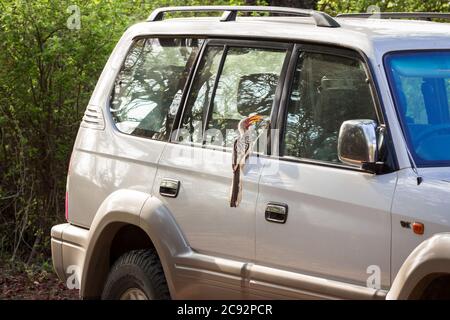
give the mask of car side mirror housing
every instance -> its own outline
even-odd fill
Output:
[[[340,161],[346,164],[357,166],[365,170],[375,172],[381,163],[377,163],[378,157],[378,145],[377,132],[378,124],[373,120],[361,119],[363,120],[349,120],[342,123],[339,134],[338,143],[338,157]]]

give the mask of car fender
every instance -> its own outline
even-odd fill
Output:
[[[119,229],[125,225],[134,225],[141,228],[147,235],[153,244],[161,261],[171,295],[174,297],[176,291],[174,285],[174,257],[192,252],[191,251],[180,229],[168,208],[157,198],[147,193],[133,190],[122,189],[114,192],[103,202],[95,216],[90,229],[84,264],[82,269],[80,295],[85,299],[98,298],[101,294],[102,288],[109,272],[109,249],[113,239]]]
[[[386,297],[388,300],[399,299],[416,299],[420,297],[420,294],[433,277],[433,275],[437,276],[450,273],[450,233],[439,233],[424,241],[412,251],[403,264],[398,272]]]
[[[151,195],[143,192],[125,189],[121,189],[112,193],[103,201],[96,214],[90,228],[85,257],[82,269],[81,278],[80,295],[85,298],[98,298],[101,293],[103,285],[109,271],[109,251],[110,245],[117,231],[124,225],[129,224],[139,226],[139,216],[142,208],[147,198]]]
[[[152,241],[158,253],[172,298],[176,299],[179,291],[176,287],[177,283],[175,266],[177,257],[188,256],[193,253],[184,235],[169,209],[164,204],[161,200],[153,196],[147,199],[141,211],[140,222],[140,227],[145,231]]]

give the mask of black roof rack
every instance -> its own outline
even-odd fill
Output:
[[[147,20],[150,22],[163,20],[165,13],[174,12],[224,12],[220,20],[224,22],[235,21],[237,16],[238,12],[266,12],[279,14],[292,15],[304,17],[309,17],[313,18],[317,26],[322,27],[332,27],[330,28],[340,27],[339,23],[334,18],[327,14],[319,11],[303,9],[283,7],[265,6],[182,6],[178,7],[167,7],[155,9],[151,14]]]
[[[373,13],[354,13],[338,14],[337,17],[340,18],[372,18],[370,17],[385,19],[424,19],[428,20],[435,19],[450,19],[450,13],[423,12],[377,12]]]

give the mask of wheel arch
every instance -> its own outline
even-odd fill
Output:
[[[427,288],[433,281],[442,277],[450,276],[450,233],[437,234],[426,240],[416,247],[404,262],[396,276],[386,299],[398,299],[402,300],[409,299],[420,299]]]
[[[90,229],[81,279],[80,294],[84,299],[94,299],[100,297],[105,282],[112,264],[124,252],[137,249],[154,248],[162,264],[171,296],[175,296],[174,264],[173,260],[178,255],[190,251],[181,231],[170,212],[160,200],[146,193],[127,190],[118,190],[112,194],[103,202],[96,215]],[[126,246],[121,242],[127,241]]]

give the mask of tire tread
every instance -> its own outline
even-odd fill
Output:
[[[136,266],[140,268],[148,278],[152,286],[155,297],[153,298],[160,300],[166,300],[170,299],[170,295],[167,284],[164,272],[158,256],[154,250],[150,249],[143,249],[139,250],[135,250],[127,252],[117,259],[117,260],[113,265],[111,269],[102,295],[102,299],[109,299],[108,293],[110,292],[115,280],[114,274],[120,269],[125,266],[130,265]]]

